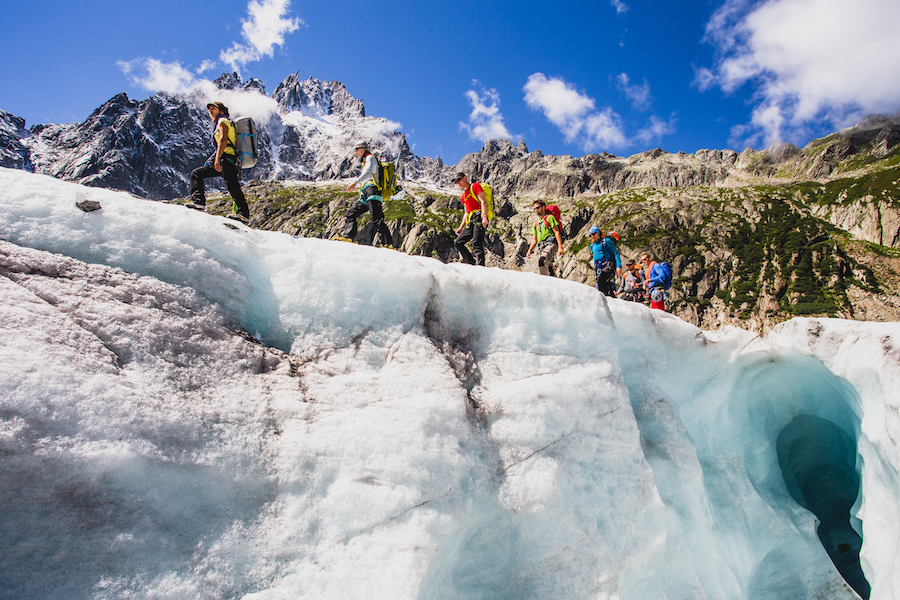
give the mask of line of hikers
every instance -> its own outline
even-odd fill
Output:
[[[216,149],[204,165],[193,170],[190,179],[190,201],[185,205],[204,212],[206,208],[204,180],[222,175],[233,201],[230,218],[249,224],[250,211],[239,182],[240,168],[255,165],[257,152],[254,127],[250,119],[250,161],[245,156],[244,140],[238,141],[237,127],[230,117],[228,108],[222,102],[210,102],[207,108],[213,127],[212,143]],[[649,254],[642,254],[639,265],[632,261],[627,263],[621,287],[614,282],[624,274],[616,244],[619,235],[612,231],[607,235],[596,225],[589,229],[592,262],[596,275],[596,289],[607,296],[640,302],[649,294],[652,308],[665,309],[665,290],[671,286],[671,268],[668,263],[657,263]],[[367,212],[371,215],[372,229],[370,246],[379,241],[381,245],[396,249],[391,233],[384,221],[383,201],[399,190],[392,165],[385,166],[371,153],[367,141],[355,144],[354,152],[360,163],[360,175],[345,189],[350,192],[360,185],[360,195],[347,212],[340,240],[353,241],[357,234],[357,219]],[[455,231],[457,236],[453,244],[463,263],[485,266],[485,232],[493,216],[491,187],[485,184],[470,181],[465,173],[457,172],[451,180],[462,190],[461,201],[464,209],[462,221]],[[564,254],[563,233],[560,209],[541,200],[534,200],[533,207],[536,217],[525,259],[529,259],[536,251],[538,268],[542,275],[557,276],[555,260]],[[466,246],[472,241],[472,253]]]
[[[605,295],[642,303],[649,295],[651,308],[665,310],[666,289],[671,287],[671,267],[668,262],[657,262],[649,253],[641,254],[639,265],[632,260],[627,263],[621,286],[616,283],[623,274],[621,259],[616,246],[619,236],[615,231],[605,235],[599,227],[595,225],[589,228],[590,247],[596,278],[596,289]],[[489,186],[476,182],[470,183],[465,173],[457,172],[452,180],[462,191],[461,201],[464,208],[463,221],[456,230],[457,236],[454,246],[464,263],[484,266],[485,262],[485,233],[491,214]],[[526,260],[536,251],[539,272],[543,275],[556,276],[554,260],[564,255],[563,234],[560,209],[555,205],[547,205],[544,200],[535,200],[532,205],[537,218],[532,226],[530,243],[525,255]],[[472,242],[473,250],[471,254],[465,244]]]

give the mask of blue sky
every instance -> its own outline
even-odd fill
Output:
[[[364,100],[368,114],[398,122],[416,154],[457,162],[465,153],[477,151],[488,137],[508,137],[548,154],[582,154],[606,151],[625,156],[657,147],[673,152],[767,146],[778,139],[801,145],[874,112],[900,112],[900,43],[896,32],[900,9],[898,0],[728,0],[687,4],[656,0],[599,0],[592,2],[545,2],[494,0],[456,0],[440,3],[388,0],[375,3],[343,3],[276,0],[221,0],[214,5],[158,0],[152,3],[124,3],[119,1],[63,2],[37,0],[4,6],[0,56],[5,72],[0,108],[25,118],[28,124],[80,121],[113,95],[123,91],[140,100],[159,90],[180,92],[231,69],[265,82],[268,94],[291,73],[344,82],[351,94]]]

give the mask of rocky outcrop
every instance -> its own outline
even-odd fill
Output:
[[[22,141],[31,136],[25,128],[25,120],[0,109],[0,166],[7,168],[33,170],[30,156],[30,152]]]
[[[277,101],[282,113],[300,112],[307,116],[326,116],[335,115],[351,118],[361,118],[366,116],[363,102],[352,97],[341,82],[335,81],[325,82],[311,78],[304,80],[299,80],[299,73],[295,73],[279,84],[271,97]]]
[[[445,174],[458,170],[471,174],[476,180],[490,182],[494,189],[506,196],[520,196],[557,198],[589,196],[640,187],[684,187],[696,185],[713,185],[723,182],[729,175],[722,153],[703,151],[698,155],[670,154],[660,150],[652,150],[626,159],[606,153],[575,158],[568,156],[545,156],[540,151],[528,152],[523,143],[516,146],[505,140],[490,140],[480,152],[465,156],[456,167],[446,169]]]
[[[812,213],[818,217],[827,220],[833,224],[860,239],[882,245],[896,248],[900,247],[900,207],[898,207],[896,198],[887,201],[868,195],[849,204],[840,206],[826,205],[812,205]]]
[[[213,82],[218,89],[253,91],[264,96],[266,95],[264,84],[260,80],[253,78],[244,83],[238,73],[234,72],[232,73],[224,73]]]

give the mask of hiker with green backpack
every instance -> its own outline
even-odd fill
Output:
[[[461,200],[465,211],[460,225],[455,231],[457,235],[454,245],[464,263],[485,266],[485,231],[492,216],[491,187],[477,182],[470,184],[466,175],[459,171],[453,178],[454,183],[463,190]],[[470,239],[473,243],[473,254],[469,252],[466,244]]]
[[[345,224],[342,238],[337,238],[346,241],[354,241],[357,233],[357,219],[368,211],[371,215],[373,231],[369,245],[374,245],[376,238],[380,237],[380,244],[396,249],[393,243],[393,236],[384,221],[382,186],[384,187],[382,171],[377,157],[369,152],[368,142],[359,142],[354,149],[355,153],[361,162],[361,172],[359,177],[345,189],[351,193],[358,185],[362,185],[360,196],[347,212],[345,216]]]

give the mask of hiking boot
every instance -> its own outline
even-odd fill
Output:
[[[334,241],[340,241],[344,242],[355,243],[354,241],[346,237],[342,236],[336,236],[331,239]]]
[[[225,217],[234,220],[236,220],[246,225],[249,225],[249,219],[241,214],[237,213],[227,214]]]
[[[193,200],[188,202],[183,206],[203,212],[207,211],[205,203],[201,203]]]

